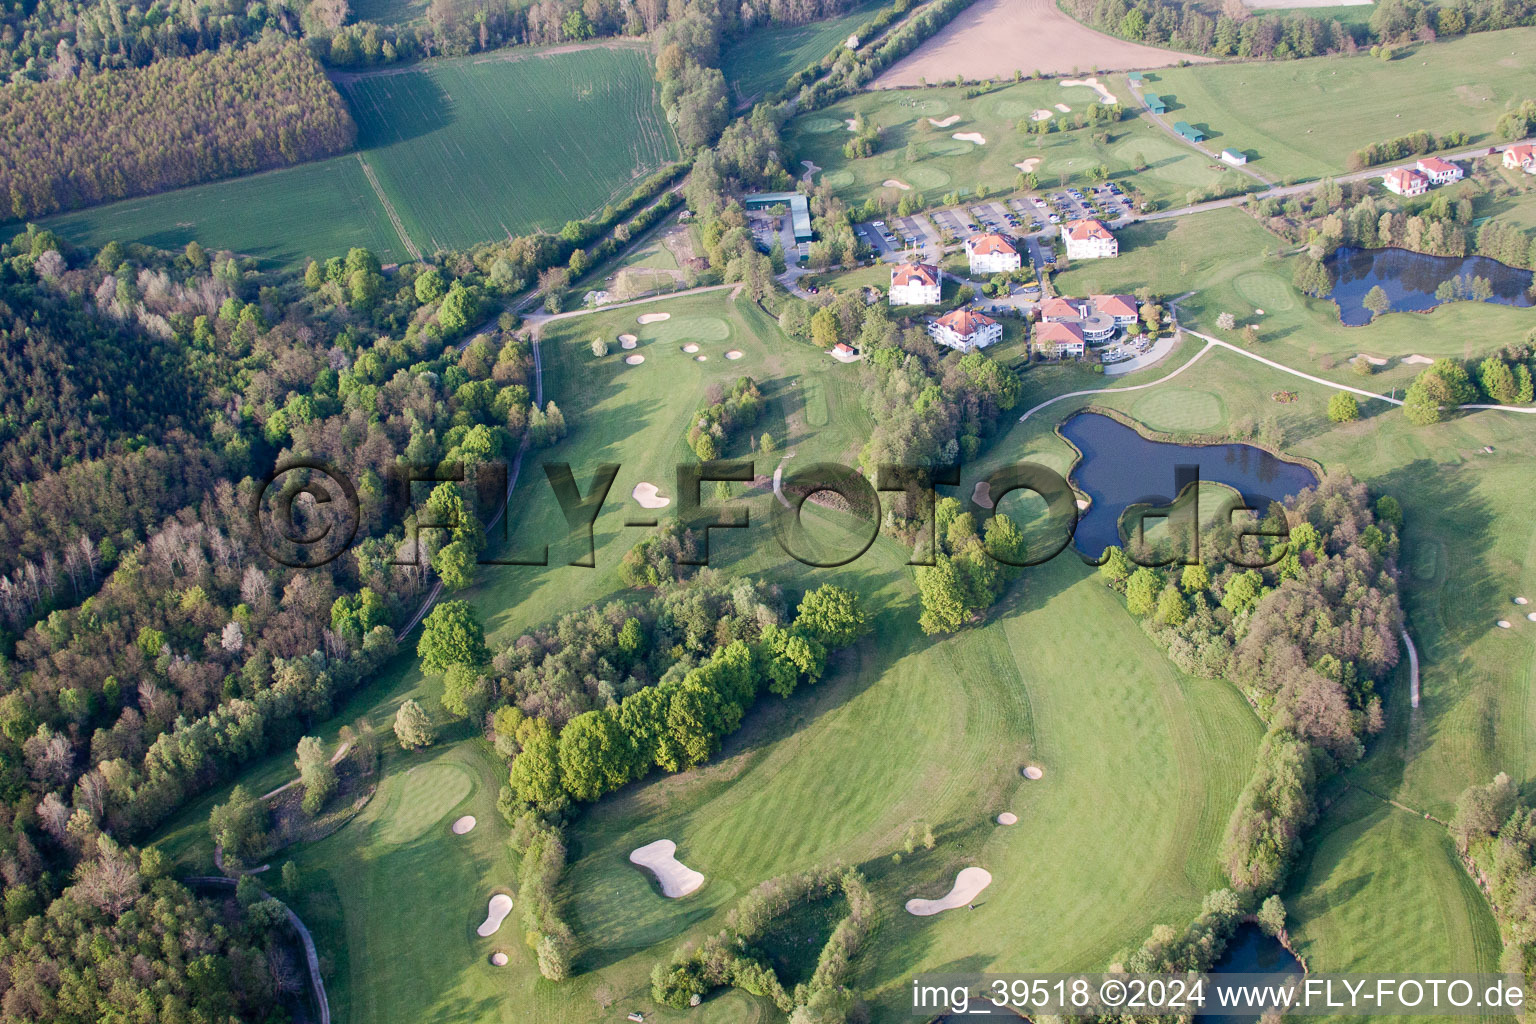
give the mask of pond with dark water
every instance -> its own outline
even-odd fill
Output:
[[[1091,498],[1091,506],[1080,515],[1073,541],[1075,547],[1090,558],[1098,558],[1108,545],[1122,545],[1118,523],[1128,507],[1138,504],[1167,506],[1176,498],[1176,473],[1179,467],[1198,467],[1200,480],[1224,484],[1239,492],[1248,506],[1261,509],[1315,484],[1318,478],[1305,465],[1285,460],[1257,447],[1239,443],[1192,445],[1150,440],[1114,419],[1098,413],[1080,413],[1063,424],[1060,431],[1083,455],[1070,474],[1073,483]]]
[[[1245,984],[1279,983],[1286,975],[1301,977],[1305,973],[1301,962],[1277,940],[1253,923],[1241,925],[1229,942],[1223,955],[1209,971],[1213,986],[1219,986],[1224,978],[1235,980],[1241,975]],[[1259,1013],[1234,1013],[1208,1012],[1195,1015],[1202,1024],[1254,1024],[1261,1018]],[[1219,1001],[1208,994],[1206,1006]]]
[[[1334,283],[1329,296],[1337,305],[1342,323],[1353,327],[1370,323],[1373,314],[1363,305],[1366,296],[1374,286],[1380,286],[1390,302],[1390,311],[1425,311],[1452,300],[1436,295],[1443,282],[1459,283],[1459,297],[1472,298],[1475,278],[1485,279],[1493,292],[1485,301],[1524,307],[1532,305],[1533,272],[1514,268],[1484,256],[1450,257],[1435,256],[1399,248],[1363,249],[1345,246],[1340,248],[1324,262]]]

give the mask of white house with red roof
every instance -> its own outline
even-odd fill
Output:
[[[1086,341],[1081,327],[1075,323],[1047,321],[1040,324],[1034,329],[1034,349],[1043,356],[1058,358],[1069,356],[1081,358],[1086,350]]]
[[[1021,257],[1015,246],[1003,234],[992,232],[975,235],[966,240],[965,245],[971,275],[1005,273],[1018,270],[1021,266]]]
[[[959,309],[929,323],[929,333],[935,342],[964,353],[978,350],[989,346],[1001,339],[1002,326],[998,321],[967,309]]]
[[[1430,180],[1427,175],[1413,168],[1397,168],[1390,171],[1385,175],[1383,183],[1386,189],[1401,196],[1416,196],[1426,193],[1430,186]]]
[[[1525,144],[1509,146],[1504,150],[1502,163],[1503,167],[1510,169],[1522,169],[1527,173],[1536,174],[1536,145]]]
[[[1091,307],[1085,300],[1057,296],[1045,301],[1039,308],[1041,319],[1048,322],[1060,322],[1080,319],[1088,313]]]
[[[1134,296],[1115,294],[1110,295],[1094,295],[1090,298],[1097,312],[1111,316],[1117,326],[1123,326],[1136,322],[1139,316],[1138,302]]]
[[[891,282],[888,299],[891,306],[910,305],[930,305],[939,303],[941,298],[942,270],[936,266],[918,263],[903,263],[893,267],[891,271]]]
[[[1112,258],[1118,255],[1118,243],[1114,236],[1102,222],[1096,219],[1084,219],[1071,221],[1061,226],[1060,230],[1068,259]]]
[[[1418,160],[1416,168],[1427,177],[1432,187],[1454,182],[1464,177],[1464,171],[1460,165],[1440,158],[1431,156]]]

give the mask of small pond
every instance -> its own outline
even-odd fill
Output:
[[[1336,303],[1342,323],[1352,326],[1369,324],[1373,314],[1363,306],[1366,294],[1378,284],[1389,298],[1391,311],[1425,311],[1450,300],[1436,294],[1446,281],[1459,290],[1456,298],[1472,298],[1475,278],[1485,279],[1493,292],[1485,300],[1514,306],[1531,306],[1532,272],[1514,268],[1484,256],[1440,257],[1397,248],[1362,249],[1344,246],[1325,261],[1334,285],[1328,297]]]
[[[1106,415],[1085,412],[1071,418],[1061,428],[1061,433],[1081,451],[1082,457],[1071,472],[1072,481],[1091,498],[1091,506],[1079,518],[1073,544],[1080,552],[1096,560],[1109,545],[1120,545],[1119,520],[1129,506],[1140,503],[1167,505],[1174,499],[1176,467],[1198,466],[1200,479],[1228,485],[1240,493],[1250,507],[1262,508],[1317,483],[1309,468],[1277,457],[1260,448],[1245,444],[1187,445],[1149,440]]]
[[[1246,983],[1277,983],[1286,975],[1304,975],[1303,966],[1279,941],[1252,923],[1241,925],[1229,942],[1223,955],[1209,972],[1213,985],[1220,985],[1225,978],[1236,984],[1240,979]],[[1259,1013],[1233,1013],[1207,1012],[1196,1015],[1202,1024],[1253,1024],[1261,1018]],[[1207,1007],[1216,1000],[1208,995]]]

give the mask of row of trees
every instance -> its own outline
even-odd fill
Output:
[[[1359,759],[1363,737],[1382,727],[1381,700],[1374,690],[1396,664],[1402,615],[1395,582],[1401,515],[1397,501],[1386,495],[1371,505],[1365,487],[1346,477],[1330,475],[1281,506],[1273,506],[1259,526],[1263,536],[1240,543],[1230,526],[1203,530],[1199,549],[1156,553],[1188,562],[1175,572],[1134,564],[1119,548],[1107,548],[1099,573],[1126,596],[1128,609],[1182,670],[1205,677],[1227,677],[1240,687],[1269,726],[1253,774],[1228,824],[1221,856],[1229,879],[1241,895],[1262,895],[1278,889],[1295,858],[1302,830],[1311,822],[1317,781]],[[1234,562],[1262,554],[1267,567],[1255,570]]]
[[[1507,940],[1501,969],[1523,974],[1529,983],[1536,968],[1536,809],[1520,798],[1519,785],[1501,771],[1490,783],[1470,787],[1459,797],[1450,829],[1460,852],[1488,896],[1491,907]]]
[[[1422,426],[1442,421],[1454,413],[1458,406],[1480,402],[1499,404],[1528,405],[1533,401],[1532,347],[1536,342],[1536,330],[1526,343],[1508,346],[1499,353],[1487,357],[1475,367],[1475,375],[1459,361],[1447,358],[1438,360],[1422,371],[1405,393],[1403,411],[1411,423]]]
[[[1302,11],[1255,15],[1238,2],[1224,2],[1214,14],[1210,5],[1193,0],[1071,0],[1066,9],[1077,19],[1103,31],[1140,42],[1220,56],[1267,59],[1293,59],[1329,53],[1350,53],[1373,44],[1402,44],[1416,40],[1429,42],[1440,36],[1509,28],[1532,23],[1536,7],[1527,0],[1464,0],[1442,5],[1426,0],[1389,0],[1376,4],[1367,26],[1345,26],[1337,20],[1324,22]]]
[[[296,42],[208,52],[187,59],[161,61],[141,69],[105,71],[89,76],[0,88],[0,193],[11,216],[25,218],[316,159],[350,149],[357,133],[345,103],[316,61]]]
[[[1368,144],[1352,153],[1348,162],[1350,170],[1359,170],[1380,164],[1394,162],[1444,149],[1451,149],[1464,146],[1469,142],[1466,132],[1454,132],[1444,137],[1437,137],[1432,133],[1425,130],[1417,130],[1406,135],[1386,141]]]

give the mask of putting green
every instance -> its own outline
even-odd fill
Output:
[[[916,99],[903,100],[901,104],[925,116],[940,117],[949,111],[950,105],[946,100],[939,98]]]
[[[927,142],[924,147],[930,155],[943,157],[962,156],[972,152],[975,148],[973,143],[950,139],[940,139]]]
[[[381,823],[379,835],[384,842],[397,845],[412,841],[448,815],[472,790],[472,781],[467,772],[458,765],[447,762],[437,762],[419,766],[391,776],[383,783],[381,796],[386,802],[385,813],[378,816]]]
[[[655,335],[658,339],[701,342],[727,340],[731,335],[730,325],[722,318],[710,316],[695,316],[661,322],[650,326],[655,329]]]
[[[1242,275],[1235,279],[1234,286],[1240,295],[1267,313],[1277,312],[1291,309],[1295,305],[1294,291],[1291,285],[1276,275],[1260,271],[1254,271]]]
[[[1216,394],[1207,391],[1176,387],[1153,389],[1134,402],[1130,414],[1154,429],[1164,431],[1207,431],[1225,423],[1226,413],[1224,403]]]
[[[802,122],[799,127],[807,132],[823,134],[845,129],[846,125],[842,122],[827,117],[815,117]]]
[[[903,177],[906,182],[916,188],[925,189],[940,188],[949,184],[952,180],[949,173],[940,168],[914,164],[905,169]]]
[[[1033,114],[1037,107],[1029,102],[1017,100],[999,100],[992,105],[991,109],[994,115],[1000,118],[1013,119],[1028,117]]]
[[[824,173],[822,177],[823,183],[834,189],[846,187],[853,184],[856,179],[855,175],[852,171],[845,168],[841,168]]]

